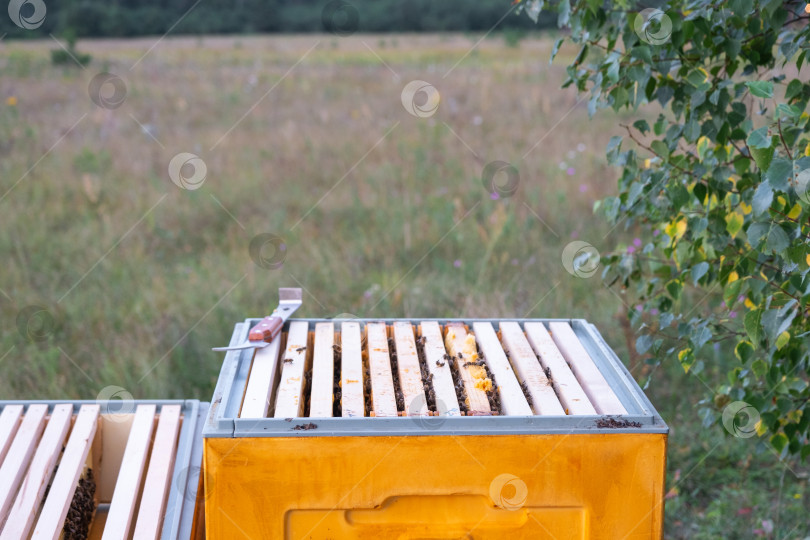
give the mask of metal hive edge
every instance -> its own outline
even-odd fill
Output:
[[[228,352],[225,356],[208,418],[203,431],[203,438],[260,437],[374,436],[488,435],[619,433],[667,433],[669,429],[622,363],[593,325],[582,319],[548,318],[543,319],[397,318],[366,318],[353,320],[361,323],[407,321],[416,324],[424,321],[461,322],[471,325],[475,322],[490,322],[497,328],[501,321],[536,322],[568,322],[629,413],[620,419],[632,423],[638,423],[641,427],[611,428],[597,427],[597,421],[605,419],[604,415],[570,416],[532,416],[454,417],[407,417],[385,418],[368,417],[348,418],[318,418],[306,417],[278,419],[274,418],[244,419],[238,417],[252,361],[252,350]],[[246,340],[248,330],[261,319],[249,318],[242,323],[236,324],[231,341],[232,345]],[[287,321],[285,331],[293,321],[307,321],[312,329],[318,322],[340,322],[340,319],[300,318]]]

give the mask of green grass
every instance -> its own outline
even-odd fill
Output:
[[[209,349],[227,342],[234,322],[266,313],[276,300],[278,286],[304,286],[307,292],[300,316],[329,317],[346,312],[365,317],[584,317],[594,322],[640,378],[650,373],[631,350],[635,336],[621,324],[634,303],[620,291],[608,291],[598,276],[586,280],[567,273],[561,262],[562,249],[574,239],[588,241],[603,253],[629,243],[640,232],[609,227],[591,212],[593,202],[615,191],[616,171],[605,165],[604,150],[611,135],[620,133],[616,117],[606,113],[590,120],[574,92],[559,89],[571,51],[562,50],[558,64],[547,66],[552,40],[522,39],[515,48],[490,38],[465,57],[477,36],[320,37],[320,44],[285,76],[319,37],[313,36],[166,39],[133,67],[155,40],[81,42],[78,47],[95,59],[88,69],[50,66],[49,43],[0,43],[0,250],[4,267],[0,275],[0,395],[4,398],[95,398],[106,385],[122,386],[136,397],[210,398],[222,357]],[[712,394],[694,375],[686,376],[678,366],[663,365],[654,372],[648,393],[672,428],[669,463],[667,526],[668,537],[751,537],[764,519],[774,522],[773,538],[806,536],[807,468],[788,461],[795,474],[753,441],[726,437],[721,426],[701,427],[695,404]],[[520,187],[514,198],[492,201],[479,179],[485,164],[496,159],[511,162],[520,170]],[[434,83],[442,95],[438,112],[431,118],[413,118],[400,104],[400,91],[414,78]],[[169,181],[168,162],[179,152],[196,152],[206,163],[208,175],[201,189],[185,192]],[[126,102],[114,111],[95,107],[86,92],[91,78],[102,69],[120,75],[127,85]],[[251,239],[262,232],[283,236],[287,247],[283,268],[272,270],[257,267],[248,251]],[[55,322],[46,340],[31,343],[17,330],[18,316],[29,305],[41,305]],[[732,357],[721,351],[700,376],[713,386]],[[145,134],[139,123],[150,128],[158,143]]]

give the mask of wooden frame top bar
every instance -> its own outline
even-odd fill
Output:
[[[548,369],[561,402],[566,409],[568,414],[577,415],[595,415],[596,411],[579,382],[554,343],[550,335],[541,322],[525,322],[524,327],[528,340],[544,368]]]
[[[333,417],[334,377],[334,347],[335,329],[333,323],[317,323],[315,328],[310,406],[309,416],[318,418]]]
[[[504,414],[516,416],[529,416],[533,414],[531,409],[521,388],[520,384],[491,323],[485,322],[475,322],[473,326],[474,333],[488,367],[494,378],[498,388],[502,410]]]
[[[374,415],[378,417],[394,417],[398,415],[395,390],[393,382],[388,341],[387,329],[385,323],[368,323],[366,326],[369,368],[371,380],[372,406]]]
[[[365,417],[364,378],[362,340],[359,322],[342,322],[340,338],[341,344],[341,412],[343,417]]]
[[[456,366],[464,385],[466,396],[467,414],[474,416],[490,416],[492,412],[486,390],[492,386],[492,382],[488,377],[484,368],[476,364],[479,360],[474,336],[468,333],[465,325],[461,324],[446,324],[445,345]]]
[[[304,400],[303,392],[307,358],[308,338],[308,323],[301,321],[295,321],[290,323],[284,355],[284,359],[281,369],[281,375],[274,414],[275,418],[290,418],[303,416]]]
[[[394,323],[393,330],[396,349],[399,381],[404,400],[405,414],[410,416],[428,415],[427,404],[421,373],[421,369],[415,343],[413,325],[409,322],[402,321]]]
[[[56,540],[60,534],[76,489],[77,483],[84,469],[85,463],[97,429],[100,410],[100,404],[88,404],[81,406],[73,425],[69,438],[38,520],[32,539],[41,540]]]
[[[420,322],[420,329],[421,335],[425,340],[424,346],[425,358],[429,372],[433,375],[432,381],[435,397],[437,411],[440,415],[457,416],[461,414],[457,396],[455,390],[450,363],[445,357],[446,352],[439,324],[435,321]]]
[[[614,415],[627,414],[626,410],[579,340],[569,324],[565,322],[550,322],[549,327],[552,338],[576,376],[582,387],[599,414]]]

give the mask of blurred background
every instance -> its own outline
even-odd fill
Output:
[[[727,438],[721,426],[703,427],[695,405],[713,394],[702,381],[716,379],[735,358],[719,348],[686,375],[679,366],[665,364],[653,371],[634,351],[635,334],[626,319],[636,302],[602,281],[599,271],[582,273],[571,266],[571,254],[634,250],[645,243],[641,231],[611,226],[592,212],[596,201],[615,192],[617,172],[605,163],[606,142],[632,117],[603,111],[589,120],[586,102],[572,89],[560,89],[575,52],[564,47],[553,64],[548,63],[557,34],[555,17],[534,24],[506,0],[300,2],[282,1],[101,1],[11,2],[21,4],[23,27],[1,14],[0,37],[0,398],[93,399],[113,385],[139,398],[210,398],[223,356],[209,348],[227,343],[235,322],[268,313],[276,303],[278,286],[301,286],[306,292],[300,316],[313,317],[584,317],[594,322],[631,370],[671,427],[666,535],[675,538],[758,537],[804,538],[808,491],[806,471],[771,454],[753,452],[754,441]]]

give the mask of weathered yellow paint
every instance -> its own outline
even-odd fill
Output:
[[[645,433],[435,436],[205,438],[206,528],[208,539],[408,539],[429,538],[509,539],[567,538],[574,539],[661,538],[662,530],[666,435]]]

